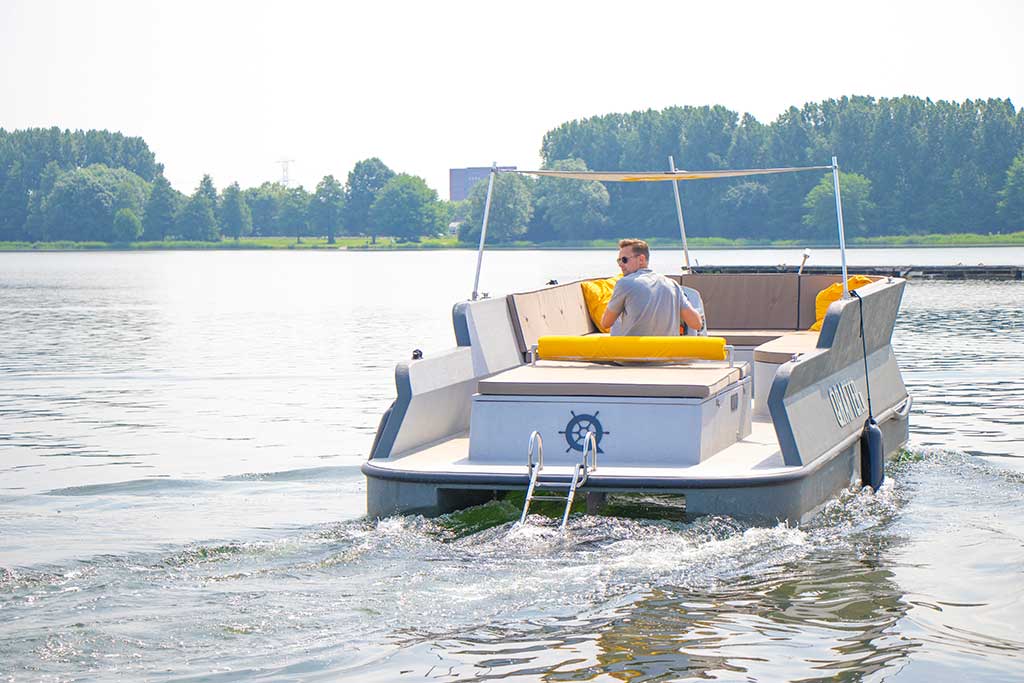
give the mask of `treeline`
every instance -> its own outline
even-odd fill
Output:
[[[163,175],[163,168],[143,140],[105,131],[70,131],[53,128],[7,132],[0,128],[0,241],[90,241],[119,243],[168,240],[212,241],[249,236],[326,236],[331,244],[337,235],[387,235],[406,241],[444,233],[458,208],[440,199],[421,177],[394,172],[376,157],[356,163],[343,184],[332,175],[325,176],[312,191],[271,182],[243,190],[236,182],[219,191],[208,174],[189,196],[174,189]]]
[[[548,168],[567,163],[595,170],[666,170],[670,154],[678,167],[690,170],[824,165],[837,155],[842,169],[851,175],[842,182],[847,228],[853,236],[1021,230],[1024,226],[1024,115],[1008,100],[934,101],[907,96],[896,98],[850,97],[791,108],[768,125],[723,107],[673,107],[662,110],[605,115],[566,123],[544,135],[542,157]],[[833,196],[827,180],[815,172],[730,180],[710,180],[681,183],[688,234],[699,236],[819,239],[834,230],[834,212],[824,211]],[[608,183],[607,200],[595,187],[578,200],[588,208],[589,233],[595,236],[638,234],[647,236],[672,235],[678,231],[671,188],[659,183]],[[544,192],[532,208],[538,215],[519,226],[528,239],[571,233]]]
[[[595,117],[566,123],[544,135],[541,149],[544,167],[567,170],[654,170],[667,168],[670,154],[678,167],[691,170],[826,165],[834,154],[840,159],[845,224],[850,237],[1006,232],[1024,230],[1024,113],[1007,100],[939,102],[907,96],[898,98],[847,97],[791,108],[768,125],[720,106],[680,107]],[[124,241],[177,239],[210,241],[254,235],[326,236],[331,243],[337,235],[388,235],[404,241],[442,234],[452,222],[460,223],[459,240],[474,243],[479,237],[487,182],[478,183],[464,203],[445,202],[420,177],[395,172],[375,157],[356,163],[343,182],[327,174],[312,191],[271,182],[244,190],[236,183],[219,190],[208,175],[188,196],[172,188],[144,140],[105,131],[63,131],[55,128],[0,132],[0,241]],[[678,229],[671,187],[663,183],[602,183],[538,178],[503,172],[497,177],[487,241],[579,241],[632,235],[645,237],[674,236]],[[801,173],[680,183],[689,236],[814,241],[831,240],[835,229],[833,189],[829,173]]]

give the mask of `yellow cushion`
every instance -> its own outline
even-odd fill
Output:
[[[815,297],[816,322],[808,329],[812,331],[820,331],[824,318],[831,303],[838,300],[842,297],[843,289],[842,283],[838,282],[831,285],[822,290]],[[855,290],[876,280],[868,276],[860,275],[853,275],[847,281],[848,290]]]
[[[584,298],[589,314],[595,325],[602,332],[609,332],[608,328],[602,327],[601,322],[617,281],[623,276],[621,274],[609,278],[584,281],[581,285]]]
[[[583,360],[662,360],[685,359],[725,360],[727,356],[725,346],[726,340],[720,337],[644,336],[608,336],[545,336],[538,339],[538,357],[542,359]]]

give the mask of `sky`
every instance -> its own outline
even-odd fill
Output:
[[[395,171],[418,175],[447,199],[449,167],[501,165],[538,168],[543,134],[567,121],[615,112],[720,104],[768,123],[791,106],[854,94],[881,97],[906,95],[949,100],[1010,98],[1018,108],[1024,103],[1024,2],[813,1],[623,2],[559,0],[503,2],[351,2],[183,0],[0,0],[0,127],[9,130],[38,127],[111,130],[145,138],[174,187],[190,194],[206,172],[220,188],[237,181],[244,187],[282,179],[282,160],[287,160],[290,180],[311,190],[328,173],[343,181],[357,160],[377,156]]]

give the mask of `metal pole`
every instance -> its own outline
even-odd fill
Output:
[[[495,176],[497,171],[496,162],[492,162],[492,167],[489,176],[488,186],[483,217],[476,269],[472,295],[472,300],[476,301],[479,297],[478,290],[482,264],[482,259],[489,217],[489,213]]]
[[[849,298],[847,266],[844,227],[840,189],[839,170],[837,156],[832,156],[832,167],[834,190],[836,206],[838,225],[839,242],[841,254],[843,289],[843,299]]]
[[[688,273],[691,269],[687,241],[678,185],[678,181],[674,180],[672,182],[678,219],[681,235],[685,261],[685,268]],[[670,154],[669,158],[670,170],[674,173],[676,169],[673,158]]]

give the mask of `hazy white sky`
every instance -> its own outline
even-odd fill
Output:
[[[1011,98],[1018,107],[1024,104],[1024,3],[979,0],[955,2],[803,2],[577,1],[453,2],[266,2],[107,0],[0,0],[0,127],[104,128],[144,137],[176,188],[190,193],[204,173],[211,173],[219,189],[236,180],[244,187],[281,178],[280,159],[293,159],[291,177],[311,190],[325,173],[344,179],[356,160],[377,155],[394,170],[421,175],[447,199],[449,167],[500,163],[536,168],[543,133],[567,120],[608,113],[680,105],[721,104],[769,123],[789,106],[850,94],[889,96],[909,94],[936,99]]]

